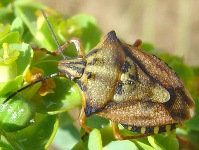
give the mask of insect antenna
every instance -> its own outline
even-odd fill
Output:
[[[55,73],[48,76],[46,76],[35,81],[21,88],[6,98],[3,102],[3,104],[4,104],[18,93],[37,83],[40,82],[44,81],[44,80],[57,76],[61,75],[60,74],[60,72],[56,73]],[[50,24],[50,23],[43,9],[41,9],[42,14],[46,21],[48,27],[57,46],[59,51],[64,59],[67,59],[65,55],[64,56],[63,51],[56,37],[51,25]]]
[[[53,30],[51,25],[50,24],[48,19],[43,9],[41,9],[41,11],[46,21],[47,25],[49,29],[56,44],[59,50],[59,51],[64,59],[67,59],[63,52],[63,51],[59,43]]]
[[[48,76],[46,76],[35,81],[21,88],[13,93],[4,100],[3,103],[4,104],[18,93],[22,91],[35,84],[39,82],[41,82],[45,80],[53,77],[61,75],[60,74],[60,72],[56,73],[55,73]]]

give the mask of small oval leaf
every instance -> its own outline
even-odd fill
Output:
[[[15,97],[6,103],[4,104],[2,104],[5,99],[5,97],[1,97],[0,100],[0,130],[3,131],[12,132],[17,131],[24,128],[30,124],[32,119],[34,118],[34,110],[30,103],[25,100],[21,97],[15,96]]]

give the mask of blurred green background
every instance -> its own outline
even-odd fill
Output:
[[[103,35],[107,33],[111,30],[115,30],[118,36],[129,44],[133,43],[137,38],[141,39],[145,42],[153,43],[157,48],[162,49],[172,54],[183,56],[186,64],[191,65],[199,65],[199,19],[198,15],[199,11],[199,1],[195,0],[175,0],[177,1],[169,0],[165,1],[151,0],[110,0],[99,0],[101,1],[93,0],[42,0],[42,2],[59,12],[65,15],[72,15],[80,13],[86,13],[91,15],[95,17],[97,21],[98,25],[102,31]]]

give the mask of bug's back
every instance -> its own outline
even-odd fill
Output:
[[[87,64],[82,77],[77,82],[81,89],[85,104],[84,112],[87,117],[95,113],[100,116],[122,125],[130,130],[135,131],[140,130],[141,133],[158,133],[164,131],[176,128],[175,124],[181,124],[183,121],[188,120],[193,116],[194,108],[194,103],[189,93],[172,69],[168,67],[166,63],[154,56],[143,51],[137,47],[121,43],[112,30],[97,47],[86,55]],[[155,126],[157,130],[154,131]],[[141,132],[141,128],[143,128],[142,132]]]

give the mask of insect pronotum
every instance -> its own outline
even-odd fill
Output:
[[[36,83],[58,75],[64,75],[71,80],[73,80],[77,83],[83,100],[82,103],[82,108],[80,112],[79,122],[88,134],[92,130],[85,125],[86,118],[94,114],[110,120],[112,121],[113,131],[115,138],[120,140],[138,138],[151,135],[169,131],[174,129],[179,126],[185,121],[189,120],[194,114],[194,103],[191,96],[173,70],[167,66],[167,64],[153,55],[147,53],[140,49],[141,41],[137,40],[132,46],[121,42],[117,37],[114,31],[109,32],[96,47],[85,55],[81,43],[78,38],[73,38],[62,46],[58,43],[51,26],[43,10],[42,11],[43,15],[45,18],[49,28],[58,46],[58,50],[54,53],[63,55],[63,60],[60,60],[58,67],[60,72],[40,79],[20,89],[8,97],[4,102],[4,103],[19,92]],[[78,54],[76,58],[72,59],[64,56],[62,49],[72,43],[74,43]],[[131,131],[140,133],[140,135],[124,137],[119,133],[118,124]]]

